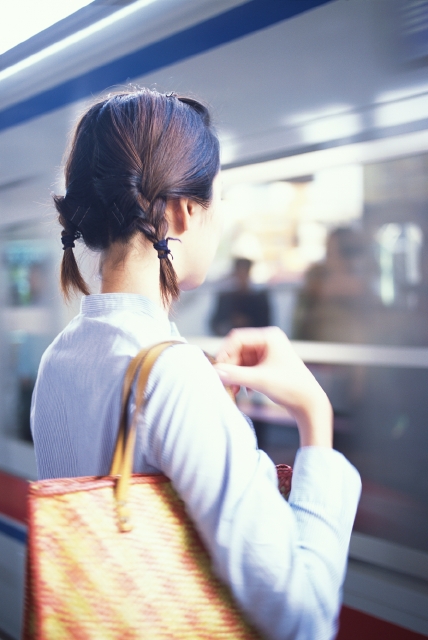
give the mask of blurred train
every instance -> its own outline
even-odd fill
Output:
[[[66,307],[57,287],[61,245],[50,193],[62,191],[61,162],[69,131],[86,105],[100,92],[131,85],[192,94],[211,105],[222,146],[225,235],[210,277],[200,290],[184,295],[175,313],[177,325],[185,336],[215,352],[218,338],[209,337],[220,293],[234,288],[230,271],[234,259],[245,259],[252,265],[252,289],[269,295],[271,321],[284,329],[329,395],[335,411],[335,445],[358,467],[363,479],[363,493],[351,543],[339,640],[413,639],[428,635],[428,34],[428,0],[97,0],[0,56],[0,636],[19,638],[26,541],[26,481],[37,476],[29,425],[31,395],[40,357],[47,345],[79,310],[79,300]],[[255,421],[261,444],[276,462],[291,462],[298,443],[294,421],[262,398],[242,398],[242,405]],[[82,267],[95,292],[98,286],[96,257],[80,250]]]

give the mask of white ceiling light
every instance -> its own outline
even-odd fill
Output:
[[[394,126],[419,120],[426,120],[428,113],[428,94],[413,97],[388,104],[381,104],[376,108],[375,117],[375,123],[377,127],[383,127]]]
[[[0,54],[14,47],[91,3],[93,0],[12,0],[0,0]]]
[[[424,153],[428,151],[428,130],[424,130],[396,136],[335,147],[253,164],[236,167],[222,171],[222,181],[225,189],[240,183],[260,183],[297,177],[311,175],[321,170],[342,165],[377,162],[400,156]]]
[[[59,52],[80,41],[136,12],[142,8],[156,1],[157,0],[139,0],[129,5],[107,17],[75,33],[60,41],[25,59],[3,70],[0,74],[0,81],[14,75],[22,70],[32,66],[44,59]]]
[[[304,144],[311,144],[353,136],[359,133],[362,129],[360,114],[350,113],[335,115],[302,125],[301,133]]]
[[[331,104],[316,112],[299,113],[294,115],[287,119],[284,123],[286,127],[297,127],[300,131],[303,144],[311,144],[353,136],[360,132],[362,128],[361,117],[353,111],[352,105],[344,104]]]

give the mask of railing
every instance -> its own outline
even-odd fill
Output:
[[[378,366],[409,368],[428,368],[428,348],[410,347],[396,347],[369,345],[361,345],[342,343],[335,343],[304,341],[292,341],[292,345],[303,360],[308,363]],[[214,354],[218,351],[222,342],[222,338],[198,336],[187,338],[188,342],[199,346],[208,352]]]

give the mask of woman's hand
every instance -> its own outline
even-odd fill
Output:
[[[273,401],[287,408],[294,416],[298,424],[301,446],[323,446],[332,447],[333,423],[332,407],[326,395],[306,366],[294,350],[285,334],[277,326],[258,329],[238,329],[231,331],[226,338],[218,355],[215,367],[224,384],[232,386],[243,386],[263,393]]]

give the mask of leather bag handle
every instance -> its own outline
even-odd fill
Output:
[[[130,531],[132,527],[130,520],[130,514],[127,504],[130,480],[132,473],[138,417],[144,402],[145,391],[147,382],[152,369],[159,356],[168,348],[176,344],[185,344],[181,341],[168,341],[157,344],[150,348],[141,350],[131,361],[126,372],[123,388],[119,429],[111,467],[110,475],[119,476],[114,489],[120,531]],[[135,410],[130,427],[127,430],[128,406],[134,381],[137,375],[136,390],[136,403]]]

